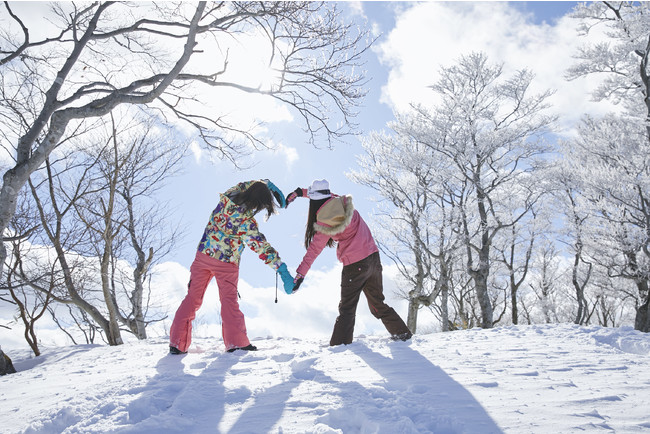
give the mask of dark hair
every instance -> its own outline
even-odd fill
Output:
[[[231,200],[236,204],[248,210],[253,210],[254,215],[263,210],[267,211],[266,220],[275,212],[275,207],[274,198],[270,190],[266,184],[262,182],[255,182],[247,189],[232,196]]]
[[[306,227],[305,236],[305,247],[308,248],[312,241],[314,237],[315,233],[314,225],[317,220],[317,212],[323,204],[329,200],[330,197],[318,200],[310,200],[308,216]],[[327,243],[327,247],[334,247],[334,241],[331,237]]]

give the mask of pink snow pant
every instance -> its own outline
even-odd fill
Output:
[[[215,277],[218,285],[221,308],[222,331],[223,339],[226,349],[246,346],[250,344],[246,329],[244,315],[239,308],[237,288],[239,268],[236,264],[223,262],[213,258],[198,251],[190,268],[190,281],[188,285],[188,293],[177,310],[170,331],[170,345],[184,352],[188,350],[191,343],[192,322],[195,318],[197,310],[201,307],[206,289],[211,279]]]

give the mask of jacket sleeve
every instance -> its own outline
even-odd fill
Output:
[[[319,232],[316,232],[310,244],[308,249],[303,258],[303,260],[297,269],[296,272],[304,276],[306,275],[315,260],[319,255],[325,247],[330,238],[329,236]]]
[[[240,228],[242,232],[241,238],[252,250],[258,254],[259,258],[276,271],[283,263],[280,258],[278,253],[266,239],[264,235],[260,232],[256,221],[254,218],[250,218]]]

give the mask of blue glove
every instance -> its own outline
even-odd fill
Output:
[[[283,263],[277,270],[281,277],[283,282],[285,292],[288,294],[292,294],[294,286],[294,279],[291,275],[287,269],[287,265]]]
[[[286,208],[287,204],[286,203],[285,197],[280,189],[276,186],[269,180],[266,180],[267,186],[271,191],[280,205],[281,205],[281,208]]]

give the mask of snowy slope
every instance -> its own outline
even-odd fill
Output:
[[[650,429],[650,337],[627,328],[613,329],[567,325],[542,326],[520,326],[415,336],[411,342],[393,342],[384,337],[359,337],[349,346],[329,347],[323,341],[265,338],[252,340],[261,350],[254,353],[224,353],[219,339],[201,339],[194,342],[190,353],[183,356],[167,355],[167,341],[158,339],[127,344],[120,347],[82,346],[48,349],[42,357],[31,359],[27,353],[12,355],[19,373],[0,378],[0,419],[3,433],[115,432],[144,433],[168,432],[197,433],[229,432],[234,433],[494,433],[642,432]]]

